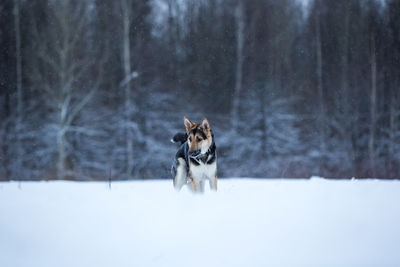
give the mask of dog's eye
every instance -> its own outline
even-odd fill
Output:
[[[196,141],[198,142],[202,141],[202,138],[198,137],[196,137]]]
[[[192,137],[190,135],[189,139],[190,143],[192,141]]]

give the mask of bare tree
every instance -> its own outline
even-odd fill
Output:
[[[343,31],[342,37],[341,66],[341,89],[339,103],[340,107],[338,112],[341,112],[340,117],[340,123],[342,126],[342,130],[340,131],[343,137],[346,154],[351,159],[347,161],[351,170],[354,176],[354,165],[353,161],[354,157],[354,152],[352,138],[354,130],[354,122],[355,112],[351,109],[350,98],[351,89],[349,87],[349,43],[350,35],[349,37],[350,19],[350,1],[345,1],[343,6],[344,10]]]
[[[17,98],[17,112],[15,125],[15,129],[16,133],[20,133],[21,131],[23,112],[22,74],[21,61],[21,42],[20,19],[20,5],[19,0],[14,0],[14,14],[15,34],[16,38],[15,39],[16,61],[16,76]],[[22,163],[22,147],[20,137],[21,136],[17,135],[16,146],[17,153],[16,162],[16,170],[20,171]]]
[[[167,22],[168,28],[168,52],[170,53],[170,57],[168,61],[168,72],[170,75],[171,79],[175,79],[177,77],[179,68],[178,67],[178,50],[180,38],[180,17],[179,17],[182,12],[182,4],[177,1],[171,0],[167,0],[166,3],[168,7],[168,24]]]
[[[101,83],[104,60],[97,61],[93,60],[89,43],[84,41],[90,32],[87,29],[89,21],[89,9],[87,4],[83,2],[63,1],[55,1],[50,8],[49,15],[52,24],[45,29],[39,29],[34,24],[34,34],[37,45],[38,64],[42,65],[44,68],[35,68],[31,78],[36,81],[38,86],[48,94],[50,104],[56,111],[57,117],[54,125],[57,148],[57,162],[56,166],[57,174],[57,178],[61,179],[67,176],[74,176],[73,172],[68,164],[68,157],[72,150],[67,139],[67,134],[71,132],[85,132],[87,129],[83,126],[77,126],[73,124],[81,112],[92,98]],[[96,74],[90,82],[87,80],[92,73]],[[103,54],[103,59],[107,56],[106,50]]]
[[[392,89],[391,92],[390,113],[389,126],[390,124],[389,135],[389,142],[388,173],[389,177],[392,177],[393,173],[393,163],[395,150],[396,140],[396,111],[396,106],[395,108],[396,102],[396,96],[394,92],[394,89]]]
[[[132,79],[128,78],[126,83],[124,84],[125,98],[124,104],[125,106],[125,120],[126,142],[126,157],[127,175],[130,176],[132,175],[134,165],[133,158],[133,135],[132,128],[130,124],[132,120],[132,115],[133,103],[131,93],[131,80]],[[121,0],[122,21],[123,25],[122,46],[122,54],[124,74],[125,77],[130,77],[132,75],[131,64],[131,57],[130,53],[131,49],[130,42],[130,28],[132,17],[131,8],[128,3],[128,0]]]
[[[232,129],[233,133],[237,133],[238,130],[239,118],[240,94],[242,89],[243,63],[244,58],[243,54],[244,40],[244,31],[245,23],[243,2],[244,1],[238,0],[235,10],[236,32],[236,65],[235,84],[232,102],[231,114],[232,122]]]
[[[369,130],[368,149],[371,175],[374,177],[375,175],[375,143],[376,121],[376,108],[377,86],[377,67],[375,41],[375,35],[372,31],[370,34],[370,73],[371,77],[370,106],[370,126]]]
[[[320,0],[316,0],[315,28],[316,40],[316,56],[317,62],[316,66],[317,82],[317,87],[319,107],[319,139],[321,156],[320,165],[320,172],[322,171],[324,162],[323,155],[326,151],[325,129],[326,119],[326,113],[324,100],[323,75],[322,67],[323,61],[322,49],[321,32],[320,14],[321,10]]]

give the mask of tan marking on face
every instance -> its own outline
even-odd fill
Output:
[[[201,134],[198,132],[203,130],[198,126],[196,126],[196,133],[190,132],[188,137],[189,151],[190,152],[197,151],[195,150],[200,150],[204,142],[206,142],[206,141]]]
[[[185,115],[184,119],[184,123],[188,134],[188,138],[189,152],[192,152],[198,150],[204,150],[202,151],[203,153],[205,148],[208,149],[210,145],[211,147],[212,141],[212,137],[211,133],[210,126],[207,119],[203,119],[201,124],[198,124],[191,122]],[[200,132],[203,132],[207,138],[205,140],[204,138]]]

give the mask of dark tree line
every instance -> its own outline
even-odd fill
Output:
[[[169,141],[174,132],[183,131],[183,115],[198,121],[203,117],[208,118],[214,131],[218,148],[219,176],[302,177],[317,175],[328,177],[370,177],[399,178],[400,171],[400,1],[349,0],[311,0],[306,7],[294,0],[275,1],[271,0],[190,0],[186,1],[158,0],[79,1],[75,0],[6,0],[0,2],[0,179],[119,179],[169,177],[170,164],[176,149]]]

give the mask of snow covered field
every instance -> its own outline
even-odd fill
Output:
[[[186,189],[179,194],[172,190],[172,181],[145,181],[113,182],[110,190],[107,183],[97,182],[67,182],[63,181],[47,182],[12,182],[0,183],[0,266],[7,267],[115,266],[119,267],[130,266],[364,266],[400,266],[400,182],[368,180],[359,181],[349,180],[341,181],[314,178],[310,180],[277,180],[235,179],[219,180],[219,193],[207,192],[203,195],[192,195]]]

